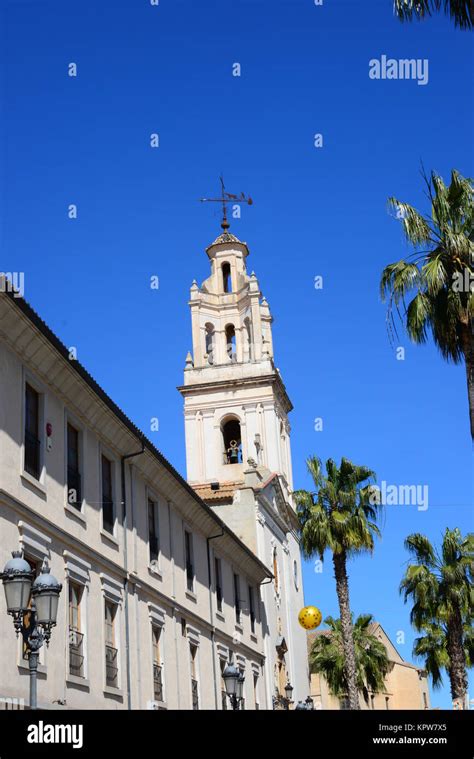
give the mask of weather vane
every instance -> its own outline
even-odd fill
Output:
[[[217,198],[201,198],[200,202],[217,202],[222,204],[223,217],[222,219],[221,226],[224,231],[228,229],[230,225],[227,219],[227,204],[230,203],[238,204],[245,203],[252,206],[253,202],[252,197],[248,197],[242,192],[240,196],[226,192],[223,177],[220,177],[221,187],[221,197]]]

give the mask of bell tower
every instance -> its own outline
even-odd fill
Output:
[[[295,701],[306,699],[309,687],[305,633],[298,623],[298,612],[304,604],[297,518],[291,496],[293,490],[289,417],[292,406],[274,359],[271,312],[255,274],[247,272],[248,246],[229,231],[226,210],[227,202],[250,202],[244,197],[227,195],[222,182],[222,197],[214,200],[223,204],[222,232],[206,249],[211,275],[199,286],[195,280],[191,286],[189,302],[192,326],[192,350],[186,357],[184,383],[179,389],[184,399],[187,480],[197,493],[272,572],[273,582],[259,588],[260,609],[264,619],[265,678],[268,703],[281,704],[288,682],[293,683]]]
[[[187,354],[183,385],[179,389],[184,398],[187,477],[192,486],[208,483],[239,483],[244,481],[244,471],[250,466],[262,466],[279,475],[287,491],[292,489],[289,414],[292,407],[273,357],[272,318],[268,303],[262,294],[256,275],[247,273],[246,263],[249,252],[247,245],[228,231],[228,223],[224,216],[223,231],[206,250],[210,265],[210,275],[199,287],[195,280],[190,289],[190,305],[192,328],[192,352]]]

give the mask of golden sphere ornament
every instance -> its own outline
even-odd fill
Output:
[[[298,616],[298,620],[300,624],[304,629],[308,630],[312,630],[318,627],[321,623],[322,619],[322,615],[320,611],[317,607],[313,606],[307,606],[302,608]]]

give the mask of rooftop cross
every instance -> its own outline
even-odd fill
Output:
[[[253,202],[251,197],[246,197],[243,191],[240,196],[226,192],[223,177],[220,177],[221,187],[221,197],[217,198],[201,198],[200,202],[217,202],[222,204],[223,217],[222,219],[221,226],[225,233],[230,225],[227,219],[227,204],[232,203],[237,204],[246,203],[251,206]]]

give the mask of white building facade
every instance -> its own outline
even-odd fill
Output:
[[[264,612],[267,702],[280,706],[287,682],[293,686],[294,701],[304,700],[308,694],[308,669],[305,634],[298,622],[298,612],[304,604],[296,515],[291,495],[293,487],[291,458],[289,414],[292,406],[273,358],[272,319],[269,306],[262,294],[256,276],[246,270],[248,246],[229,233],[224,220],[223,232],[206,250],[211,266],[211,274],[200,287],[193,281],[190,294],[193,351],[187,354],[183,385],[179,389],[184,399],[187,475],[189,483],[200,496],[273,573],[273,581],[261,587]]]
[[[266,639],[265,583],[272,582],[272,571],[199,496],[119,409],[23,299],[1,288],[0,297],[0,570],[18,548],[37,574],[46,558],[54,575],[62,584],[57,623],[49,647],[41,650],[37,705],[46,709],[221,709],[230,706],[223,693],[222,671],[230,660],[244,673],[245,709],[269,709]],[[28,705],[28,662],[21,640],[16,638],[2,589],[0,595],[0,705]]]

